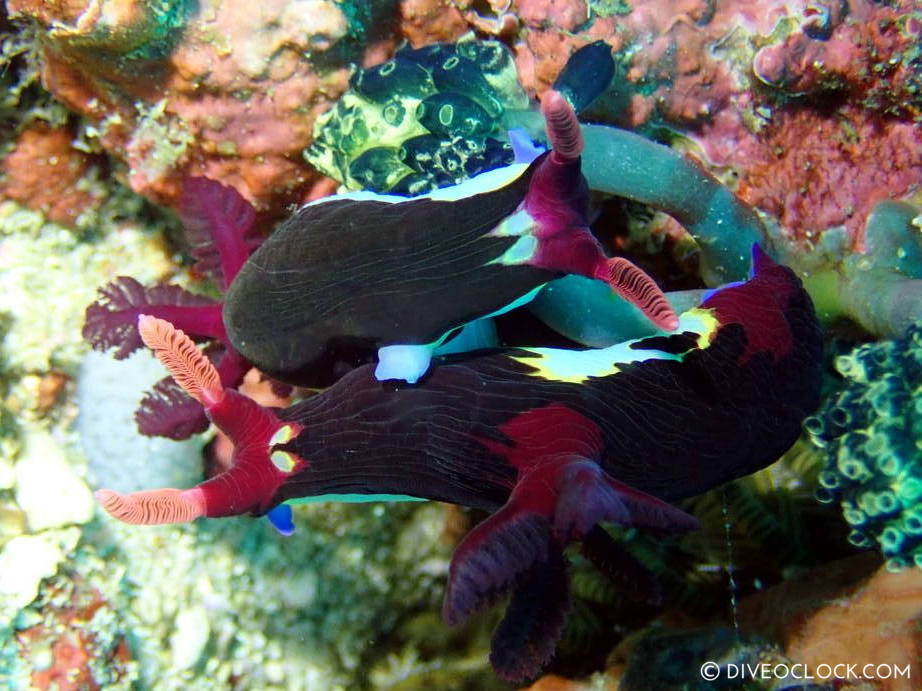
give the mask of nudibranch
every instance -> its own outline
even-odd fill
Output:
[[[213,366],[185,335],[164,320],[140,316],[139,331],[181,385],[236,444],[231,468],[191,489],[163,489],[124,494],[102,489],[96,495],[109,514],[133,524],[155,524],[240,514],[271,514],[286,523],[286,503],[313,497],[348,501],[381,497],[431,499],[484,509],[492,514],[468,534],[453,555],[444,605],[444,619],[454,625],[507,590],[514,591],[506,616],[494,635],[491,660],[500,675],[516,681],[535,675],[551,656],[563,624],[568,602],[563,547],[571,541],[604,546],[607,535],[598,523],[611,522],[662,531],[693,530],[696,520],[668,504],[758,470],[777,459],[799,436],[803,419],[819,405],[822,342],[812,303],[795,274],[755,248],[751,280],[712,292],[700,305],[681,314],[676,332],[621,343],[604,349],[576,351],[547,348],[514,348],[438,358],[423,385],[376,380],[371,363],[353,370],[328,389],[285,409],[266,409],[233,389],[223,388]]]
[[[641,308],[661,329],[674,330],[678,319],[654,281],[625,258],[607,258],[588,227],[588,189],[579,166],[584,141],[573,108],[558,92],[548,91],[541,104],[551,149],[530,163],[523,162],[486,172],[460,184],[411,199],[359,191],[325,198],[305,205],[277,228],[243,266],[228,290],[223,313],[228,336],[238,352],[266,374],[294,384],[327,385],[348,365],[369,361],[378,350],[377,378],[416,382],[427,370],[432,352],[457,328],[479,318],[498,314],[529,301],[548,281],[570,273],[606,281],[615,291]]]

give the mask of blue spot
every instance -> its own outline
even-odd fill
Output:
[[[284,503],[278,505],[267,513],[266,517],[279,533],[285,536],[289,536],[293,534],[295,528],[292,519],[292,508],[288,505]]]
[[[517,128],[508,130],[508,137],[514,153],[514,163],[530,163],[543,153],[545,149],[534,144],[525,130],[520,128]]]
[[[403,380],[411,384],[416,383],[419,379],[429,368],[433,347],[429,345],[392,345],[379,348],[378,353],[378,364],[375,370],[375,376],[379,381],[392,380]]]

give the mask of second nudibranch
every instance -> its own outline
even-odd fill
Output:
[[[412,199],[361,192],[333,196],[307,204],[277,228],[245,264],[228,290],[223,314],[228,336],[236,349],[263,372],[293,384],[324,385],[331,383],[345,370],[378,354],[377,379],[418,380],[427,370],[432,352],[457,328],[482,317],[500,314],[531,299],[545,283],[570,272],[601,280],[642,309],[660,328],[675,329],[677,317],[653,280],[625,258],[608,259],[588,227],[588,189],[581,172],[582,134],[573,109],[558,92],[548,91],[541,103],[551,150],[529,163],[518,163],[482,174],[461,184]]]
[[[444,614],[449,623],[457,623],[504,591],[514,589],[507,615],[494,636],[492,660],[501,676],[519,681],[536,673],[553,652],[568,603],[562,551],[566,543],[604,544],[606,534],[597,524],[605,521],[663,531],[692,529],[696,521],[666,502],[697,494],[767,466],[788,449],[800,434],[802,421],[819,403],[823,341],[810,299],[795,274],[755,249],[753,279],[711,293],[701,305],[682,314],[675,333],[625,342],[604,349],[575,351],[547,348],[517,348],[439,359],[423,386],[376,381],[370,364],[353,370],[328,389],[284,410],[265,408],[232,389],[223,389],[213,366],[195,345],[166,321],[142,315],[139,332],[184,389],[205,407],[208,417],[236,443],[232,468],[190,490],[162,489],[126,494],[102,490],[96,495],[110,514],[129,523],[154,524],[249,513],[285,518],[284,503],[304,498],[426,498],[480,508],[492,514],[464,538],[452,558]]]

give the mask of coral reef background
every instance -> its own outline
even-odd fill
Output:
[[[920,492],[918,328],[907,336],[881,327],[883,311],[902,309],[922,278],[922,10],[912,0],[8,0],[0,6],[0,686],[14,688],[507,688],[488,669],[489,614],[460,631],[445,630],[437,616],[450,550],[476,518],[461,510],[434,505],[303,506],[296,509],[297,534],[285,542],[263,520],[135,530],[101,517],[89,490],[104,475],[148,485],[173,484],[144,477],[202,477],[215,445],[207,436],[189,447],[152,447],[120,412],[143,394],[142,362],[105,374],[79,337],[84,311],[99,287],[119,275],[215,290],[190,268],[193,263],[173,213],[186,176],[204,175],[236,188],[258,211],[264,233],[291,205],[333,192],[340,183],[368,185],[373,176],[319,164],[312,153],[323,143],[330,159],[366,157],[357,170],[401,180],[415,170],[389,152],[381,164],[362,147],[345,151],[343,125],[330,146],[324,129],[340,111],[348,134],[365,117],[358,74],[378,74],[406,41],[406,51],[440,42],[495,41],[508,48],[517,81],[478,99],[470,133],[424,112],[393,141],[378,141],[397,152],[410,136],[438,134],[458,146],[477,140],[471,156],[500,161],[501,133],[553,84],[573,51],[600,39],[612,50],[617,73],[605,93],[581,117],[633,131],[670,146],[751,204],[786,260],[804,276],[831,332],[827,406],[807,425],[813,444],[805,442],[771,468],[690,502],[703,530],[679,541],[659,542],[626,530],[615,535],[643,567],[641,592],[604,577],[585,563],[574,570],[574,616],[551,672],[536,688],[681,688],[698,668],[687,661],[723,655],[727,660],[778,659],[811,663],[866,660],[913,665],[913,681],[920,679],[918,628],[922,568],[890,573],[873,551],[854,556],[857,548],[880,547],[892,571],[919,560]],[[669,289],[701,288],[698,247],[675,220],[635,202],[599,198],[594,228],[609,249],[638,257]],[[439,141],[437,152],[448,169],[453,149]],[[386,104],[373,102],[381,123],[391,116]],[[831,602],[850,602],[846,622]],[[889,301],[862,301],[867,289]],[[888,679],[879,688],[913,688]]]

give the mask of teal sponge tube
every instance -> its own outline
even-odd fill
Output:
[[[671,215],[695,238],[701,250],[701,277],[708,286],[715,287],[724,283],[746,279],[749,273],[752,246],[759,243],[772,257],[778,254],[772,240],[754,210],[708,173],[674,150],[629,131],[606,125],[582,124],[581,128],[585,143],[582,159],[582,171],[591,189],[639,202]],[[536,139],[543,139],[543,124],[539,114],[531,112],[507,113],[506,125],[523,129]]]
[[[851,319],[876,336],[894,338],[902,336],[912,324],[922,320],[922,234],[919,227],[922,213],[918,207],[905,202],[885,200],[878,203],[869,217],[863,236],[863,252],[850,254],[850,244],[844,237],[830,256],[811,257],[807,256],[794,257],[797,262],[805,265],[802,271],[806,285],[821,317],[828,321],[843,316]],[[835,232],[827,231],[823,238],[832,238]]]
[[[752,244],[761,244],[770,254],[774,254],[763,226],[753,210],[713,177],[673,150],[631,132],[613,127],[589,124],[581,126],[586,144],[583,156],[583,171],[590,188],[640,202],[671,215],[695,238],[701,250],[701,276],[707,285],[716,286],[725,282],[743,280],[748,276]]]
[[[571,275],[551,282],[543,289],[529,306],[530,311],[556,331],[574,341],[593,348],[605,348],[622,341],[644,337],[656,333],[657,327],[632,304],[613,293],[607,284],[581,276]],[[699,304],[703,298],[705,290],[687,290],[667,293],[665,297],[678,315]]]

